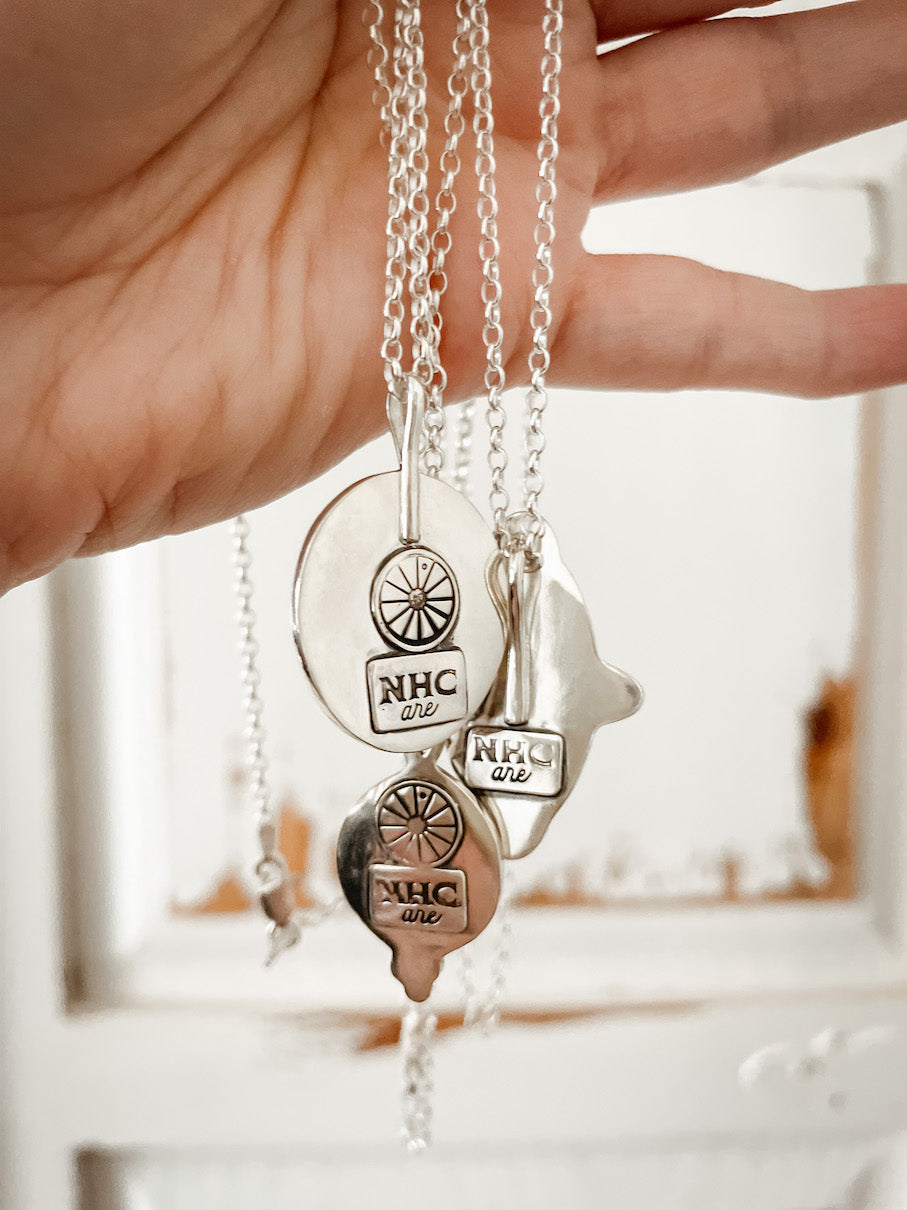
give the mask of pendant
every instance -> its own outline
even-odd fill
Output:
[[[448,739],[478,708],[493,682],[505,648],[502,625],[487,580],[496,549],[493,536],[478,511],[455,488],[419,472],[419,448],[425,394],[415,378],[408,379],[406,408],[391,395],[388,408],[401,470],[368,478],[351,486],[328,506],[311,529],[300,555],[294,589],[295,638],[303,666],[319,699],[336,722],[351,734],[376,748],[399,753],[426,750]]]
[[[574,787],[584,763],[593,733],[601,726],[631,716],[642,704],[643,690],[632,677],[598,659],[589,616],[573,578],[563,564],[554,536],[547,527],[542,540],[540,565],[533,565],[523,550],[499,559],[496,579],[501,608],[509,618],[507,654],[491,692],[478,713],[450,744],[453,767],[494,819],[501,834],[505,859],[521,858],[537,847],[553,818]]]
[[[500,859],[498,838],[473,796],[459,781],[439,770],[431,753],[411,757],[403,771],[372,789],[345,820],[338,839],[337,865],[341,886],[349,903],[370,929],[393,950],[391,969],[411,1000],[422,1002],[428,997],[446,954],[468,943],[486,927],[494,915],[500,893]]]

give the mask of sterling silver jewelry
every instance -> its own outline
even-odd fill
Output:
[[[382,351],[387,388],[387,412],[401,469],[354,484],[328,507],[312,528],[301,552],[294,588],[295,637],[304,668],[323,705],[338,724],[369,745],[399,753],[427,750],[451,736],[479,708],[496,675],[503,653],[503,629],[486,580],[495,545],[479,514],[463,495],[441,480],[440,300],[445,287],[444,262],[450,245],[448,222],[454,203],[453,184],[459,167],[458,144],[464,125],[461,112],[465,66],[470,43],[469,15],[462,3],[458,11],[437,223],[428,237],[426,86],[419,0],[400,0],[395,9],[392,53],[384,46],[381,5],[371,5],[372,64],[388,148],[387,270]],[[412,369],[403,371],[404,294],[409,293]],[[426,471],[420,474],[420,453],[424,436]]]
[[[393,951],[392,971],[412,1001],[425,1002],[447,953],[468,943],[485,928],[494,915],[500,892],[500,858],[497,835],[473,796],[459,780],[438,769],[433,753],[412,755],[403,771],[370,790],[354,812],[344,822],[338,842],[338,872],[346,898],[358,915]]]
[[[320,924],[336,910],[341,901],[339,897],[319,901],[307,911],[297,908],[291,873],[279,848],[278,821],[274,810],[268,781],[260,671],[258,665],[259,645],[255,634],[256,618],[253,607],[254,586],[251,576],[250,526],[245,515],[239,514],[231,523],[234,588],[238,605],[237,620],[239,631],[240,671],[246,727],[248,790],[260,853],[254,868],[256,890],[262,911],[268,919],[266,965],[271,965],[281,953],[299,941],[304,928]]]
[[[450,755],[455,769],[495,819],[503,841],[503,857],[515,859],[532,851],[577,781],[595,728],[631,715],[641,704],[642,691],[634,679],[597,659],[588,612],[537,507],[543,486],[540,464],[544,447],[543,414],[548,402],[546,376],[550,363],[548,337],[551,320],[552,259],[561,58],[562,0],[545,0],[538,162],[536,244],[527,417],[522,510],[512,513],[506,484],[507,456],[503,446],[505,369],[503,365],[493,119],[487,16],[481,3],[470,6],[475,26],[472,81],[483,278],[486,412],[489,433],[490,505],[500,554],[492,580],[507,627],[507,653],[494,687],[479,712],[450,744]]]
[[[401,1036],[404,1073],[403,1136],[408,1149],[420,1149],[430,1140],[432,1097],[430,1070],[434,1015],[425,1003],[444,953],[469,941],[492,917],[500,889],[499,844],[467,789],[437,769],[431,754],[412,758],[403,774],[372,790],[343,826],[338,845],[338,871],[347,897],[366,924],[393,948],[393,969],[415,1003],[405,1014]],[[473,54],[475,16],[465,0],[458,0],[453,72],[448,81],[449,106],[444,123],[446,137],[431,245],[427,325],[423,305],[425,156],[424,91],[419,4],[400,2],[395,11],[393,53],[384,44],[382,6],[374,0],[367,11],[375,89],[389,161],[388,259],[383,352],[391,423],[402,464],[416,455],[399,423],[404,281],[408,275],[413,317],[414,374],[430,391],[424,466],[436,481],[442,468],[440,400],[447,380],[440,356],[442,324],[440,302],[446,287],[445,260],[450,247],[449,219],[455,204],[453,188],[460,166],[458,145],[466,126],[461,107],[468,90],[467,70]],[[461,616],[463,596],[457,574],[439,540],[428,546],[410,507],[403,505],[401,489],[401,543],[408,537],[421,546],[404,545],[385,561],[371,588],[374,625],[387,643],[412,654],[451,638]],[[402,726],[402,712],[414,709],[395,674],[407,676],[406,666],[372,657],[379,692],[373,692],[372,726]],[[463,422],[454,490],[461,500],[469,461],[461,456],[469,437]],[[495,545],[488,531],[476,544],[487,576]],[[445,658],[444,689],[454,689],[450,658]],[[437,741],[426,726],[418,745],[424,749]],[[459,707],[450,699],[441,710],[455,719]],[[473,714],[488,687],[464,708]],[[419,222],[407,222],[407,210],[419,209]],[[415,743],[404,731],[399,751]],[[494,652],[498,661],[503,653],[503,632]],[[438,712],[419,720],[437,725]],[[414,418],[410,399],[406,419]],[[415,145],[407,155],[407,138]],[[475,690],[475,674],[467,682]]]
[[[294,583],[294,635],[305,672],[327,713],[355,739],[406,757],[403,769],[366,792],[340,828],[336,863],[344,896],[363,921],[392,951],[391,967],[413,1004],[404,1021],[404,1135],[409,1147],[425,1146],[431,1129],[430,1041],[436,1019],[427,1002],[445,954],[465,946],[489,924],[501,899],[502,858],[518,858],[534,849],[578,779],[594,730],[637,710],[643,696],[634,679],[598,659],[586,608],[539,510],[548,370],[563,0],[545,0],[529,380],[521,507],[512,512],[503,439],[505,378],[489,31],[485,0],[458,0],[439,189],[433,211],[428,202],[427,95],[420,0],[395,0],[389,50],[381,3],[372,0],[366,13],[374,87],[388,159],[387,263],[382,346],[388,419],[398,468],[355,483],[326,507],[303,543]],[[470,400],[459,410],[450,483],[443,480],[442,302],[460,153],[471,101],[478,195],[491,531],[467,497],[475,406]],[[253,796],[262,854],[256,869],[261,905],[269,918],[272,955],[298,940],[301,922],[277,839],[267,786],[245,518],[234,527]],[[466,1019],[489,1026],[500,1014],[510,942],[510,920],[504,920],[494,957],[491,991],[483,1003],[471,994]]]

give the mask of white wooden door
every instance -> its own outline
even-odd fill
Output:
[[[241,758],[226,537],[222,529],[66,568],[0,604],[0,882],[4,1201],[9,1210],[246,1210],[248,1206],[333,1208],[430,1200],[432,1206],[688,1208],[699,1210],[899,1210],[907,1205],[907,917],[902,890],[907,874],[907,394],[899,389],[860,401],[809,403],[712,395],[669,398],[559,397],[551,411],[548,515],[588,596],[603,655],[639,674],[650,691],[646,714],[599,737],[584,789],[554,825],[551,847],[523,872],[504,1024],[492,1039],[462,1032],[456,963],[449,963],[437,999],[443,1029],[436,1049],[436,1148],[413,1161],[399,1153],[396,1024],[401,1003],[382,948],[346,913],[322,926],[273,971],[261,970],[261,923],[242,907],[245,836],[235,769]],[[610,211],[590,227],[591,243],[664,249],[819,286],[907,274],[907,136],[902,129],[814,156],[745,185]],[[255,519],[254,540],[275,782],[305,851],[307,890],[329,890],[330,827],[387,765],[321,722],[294,663],[284,600],[297,544],[337,486],[389,458],[381,445]],[[860,687],[855,818],[857,885],[833,890],[799,783],[797,722],[790,703],[855,668]],[[591,504],[574,486],[589,480],[578,422],[606,460]],[[692,669],[700,678],[689,719],[677,707]],[[627,503],[628,480],[646,489]]]

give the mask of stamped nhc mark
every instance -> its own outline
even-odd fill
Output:
[[[562,788],[564,772],[564,741],[562,736],[553,732],[487,727],[472,727],[467,733],[465,745],[465,780],[471,789],[549,797],[559,794]]]
[[[466,877],[463,871],[424,869],[416,871],[409,867],[376,864],[369,869],[369,910],[371,922],[384,928],[398,927],[445,933],[460,933],[466,930],[468,921],[466,892]]]
[[[456,647],[417,654],[381,656],[369,660],[366,670],[372,728],[378,734],[458,721],[467,715],[466,667],[463,652]]]

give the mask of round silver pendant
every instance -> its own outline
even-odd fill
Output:
[[[488,574],[496,553],[495,539],[478,511],[457,490],[434,478],[420,475],[421,519],[418,543],[401,544],[399,526],[400,472],[388,472],[355,483],[329,505],[309,532],[299,559],[294,588],[294,634],[303,665],[315,691],[327,711],[344,730],[374,747],[397,753],[424,751],[452,736],[479,707],[495,679],[504,653],[504,626],[489,589]]]

